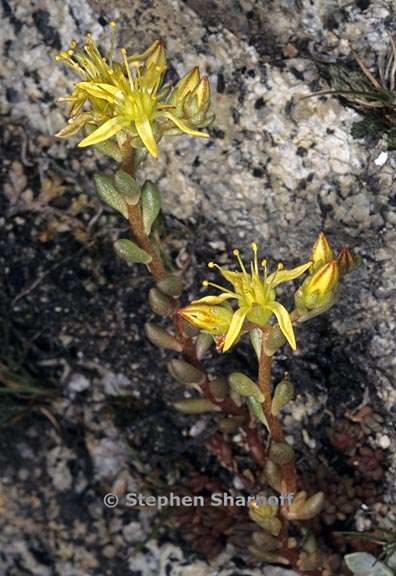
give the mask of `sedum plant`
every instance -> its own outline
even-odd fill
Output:
[[[70,95],[59,99],[70,104],[68,125],[57,136],[63,138],[83,132],[79,147],[91,146],[116,161],[113,173],[95,175],[97,191],[102,200],[121,214],[129,223],[131,237],[117,240],[114,247],[119,257],[129,263],[144,264],[153,276],[154,284],[148,294],[148,301],[154,313],[169,320],[168,327],[146,322],[146,335],[154,345],[167,350],[172,354],[167,366],[172,377],[190,391],[190,397],[174,403],[174,408],[185,414],[216,413],[218,428],[207,445],[222,465],[238,476],[254,494],[264,490],[295,494],[292,501],[284,500],[280,508],[252,502],[250,517],[263,531],[255,534],[249,550],[260,559],[309,570],[316,566],[317,552],[313,537],[306,532],[300,548],[288,536],[290,523],[309,521],[320,512],[324,499],[323,492],[309,494],[303,490],[297,474],[294,450],[286,440],[279,414],[294,397],[294,387],[287,376],[272,389],[271,368],[274,355],[284,345],[296,350],[295,331],[300,325],[325,312],[336,303],[342,280],[357,264],[357,259],[346,247],[336,256],[323,233],[319,235],[308,258],[297,267],[289,269],[280,264],[272,272],[266,260],[260,260],[257,243],[252,243],[253,261],[246,268],[238,250],[234,251],[240,270],[227,269],[210,261],[209,269],[220,273],[226,285],[204,280],[204,286],[214,288],[218,291],[182,307],[183,277],[172,264],[162,245],[158,220],[161,208],[161,191],[150,179],[142,183],[137,172],[149,156],[157,157],[161,139],[184,133],[190,136],[208,138],[203,129],[209,126],[214,117],[210,109],[210,91],[208,79],[195,67],[173,85],[165,82],[167,64],[164,45],[158,40],[141,54],[129,55],[124,48],[116,59],[113,22],[111,52],[104,57],[89,34],[82,49],[73,42],[69,50],[61,52],[56,58],[77,73],[78,79]],[[201,363],[213,343],[219,353],[229,353],[246,334],[259,361],[257,378],[253,379],[241,372],[214,376],[209,374]],[[244,447],[251,457],[253,470],[240,469],[233,440],[237,431],[242,433]],[[294,305],[290,310],[279,300],[278,287],[287,283]],[[296,291],[290,282],[300,281]]]

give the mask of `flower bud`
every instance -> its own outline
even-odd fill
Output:
[[[337,262],[339,269],[340,275],[346,274],[350,272],[359,265],[359,258],[353,254],[350,250],[344,247],[339,254],[337,258]]]
[[[210,104],[210,85],[207,77],[206,76],[201,79],[199,83],[192,93],[187,94],[183,102],[183,108],[184,116],[190,120],[192,125],[198,126],[204,119],[204,113],[206,113]]]
[[[230,325],[233,314],[231,310],[222,306],[195,303],[197,304],[191,304],[179,310],[177,313],[194,326],[215,336],[222,336],[226,334]]]
[[[331,262],[334,258],[334,254],[328,242],[326,236],[321,231],[313,247],[310,258],[313,264],[310,270],[310,274],[314,273],[325,264]]]
[[[192,93],[195,88],[199,85],[200,81],[200,73],[198,67],[195,67],[180,79],[170,97],[169,102],[171,104],[176,104],[174,105],[182,104],[187,94]]]
[[[296,305],[298,310],[302,308],[312,310],[325,307],[331,305],[334,301],[339,283],[339,275],[338,265],[336,259],[324,265],[316,271],[313,275],[306,278],[296,294]]]

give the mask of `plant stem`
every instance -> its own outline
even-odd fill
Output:
[[[258,464],[263,465],[265,461],[265,451],[256,428],[250,428],[249,419],[249,415],[246,409],[238,407],[230,398],[222,399],[215,398],[211,392],[210,387],[210,380],[207,375],[205,382],[201,385],[202,395],[213,402],[220,407],[225,414],[234,415],[244,415],[244,423],[240,426],[245,431],[248,448],[254,459]],[[140,205],[128,205],[128,219],[132,235],[138,246],[147,252],[153,258],[147,267],[157,282],[163,278],[166,273],[165,267],[144,230],[142,215]],[[183,326],[180,318],[175,314],[172,319],[177,338],[183,347],[182,355],[185,360],[202,370],[200,363],[196,357],[194,341],[184,333]],[[121,147],[123,159],[121,163],[120,168],[134,178],[135,176],[134,149],[127,140]],[[178,298],[174,298],[175,306],[179,306]],[[226,439],[223,445],[227,445]],[[237,472],[236,464],[235,466],[235,472]]]
[[[140,205],[128,205],[128,217],[130,228],[139,247],[141,248],[150,255],[152,259],[148,266],[150,271],[157,282],[163,278],[166,272],[161,260],[144,230],[143,220]],[[126,141],[121,148],[123,159],[120,166],[122,170],[129,174],[130,176],[135,177],[134,148],[130,145],[129,141]]]
[[[148,236],[146,234],[144,230],[141,210],[139,204],[135,205],[128,205],[128,214],[129,224],[134,237],[139,247],[141,248],[150,255],[152,259],[148,266],[150,271],[157,282],[161,280],[165,276],[166,272],[164,267]]]
[[[269,329],[263,329],[261,350],[259,364],[259,369],[258,384],[264,396],[262,407],[270,428],[271,440],[275,442],[284,442],[284,433],[281,423],[276,416],[271,413],[272,401],[271,371],[272,363],[272,358],[265,353],[265,341],[269,333]],[[297,476],[294,462],[281,465],[282,481],[284,484],[284,491],[290,493],[296,492],[297,488]]]

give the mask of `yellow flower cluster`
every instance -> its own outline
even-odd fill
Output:
[[[231,289],[204,280],[204,286],[212,286],[219,290],[221,294],[202,298],[179,310],[179,314],[193,325],[215,337],[218,348],[227,351],[239,338],[242,333],[256,326],[265,327],[274,315],[281,331],[292,349],[296,349],[296,344],[291,317],[286,308],[276,300],[276,289],[280,284],[296,279],[308,270],[309,274],[295,294],[296,308],[301,319],[311,317],[328,309],[335,301],[338,292],[340,276],[350,271],[357,265],[357,258],[345,247],[336,259],[325,236],[321,232],[313,248],[309,261],[288,271],[280,264],[275,272],[268,274],[266,260],[261,261],[263,272],[259,271],[257,252],[257,245],[253,242],[252,247],[254,255],[249,272],[245,267],[237,250],[233,251],[241,268],[240,272],[226,270],[214,263],[209,263],[209,268],[217,268],[221,274],[232,287]],[[234,309],[229,301],[235,301],[237,305]]]
[[[79,48],[74,41],[69,50],[60,52],[55,58],[67,64],[80,78],[70,95],[59,99],[70,103],[69,124],[56,135],[60,137],[69,137],[85,127],[89,135],[79,142],[80,147],[98,144],[115,136],[120,141],[128,139],[133,147],[145,147],[152,156],[158,157],[157,144],[164,134],[173,135],[183,132],[194,136],[209,137],[198,129],[208,126],[214,117],[209,113],[210,100],[210,90],[207,77],[201,77],[199,69],[195,68],[189,72],[174,86],[163,83],[167,66],[164,46],[161,41],[154,42],[144,53],[128,56],[125,49],[121,49],[121,61],[114,60],[115,23],[112,23],[112,44],[108,58],[103,57],[91,35],[87,35],[85,47]]]
[[[227,351],[237,340],[241,333],[245,320],[259,326],[265,326],[274,314],[281,330],[292,348],[296,349],[296,344],[291,320],[288,312],[284,306],[276,301],[276,289],[280,284],[295,279],[305,272],[311,265],[311,261],[287,271],[280,263],[275,272],[268,274],[266,260],[261,261],[263,272],[259,271],[257,252],[257,245],[252,243],[254,258],[248,273],[237,250],[233,251],[239,263],[241,270],[240,272],[226,270],[214,263],[209,263],[209,268],[217,268],[225,279],[232,285],[233,290],[204,280],[204,286],[212,286],[223,292],[217,296],[207,296],[178,311],[184,318],[196,326],[217,336],[221,336],[220,330],[223,336],[222,350]],[[235,300],[237,304],[237,310],[224,305],[229,300]],[[222,316],[219,313],[219,309],[223,310]],[[219,317],[222,321],[220,326]]]

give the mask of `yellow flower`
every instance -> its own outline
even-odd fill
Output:
[[[226,270],[214,263],[209,263],[209,268],[217,268],[225,279],[231,284],[233,289],[226,288],[208,281],[203,282],[205,286],[212,286],[220,290],[221,294],[217,296],[207,296],[192,303],[192,306],[201,305],[207,305],[215,307],[222,305],[229,300],[235,300],[238,308],[232,311],[232,318],[225,336],[223,350],[228,350],[238,338],[243,328],[243,323],[247,320],[259,326],[265,326],[274,314],[277,319],[280,328],[292,348],[296,349],[296,344],[291,320],[288,312],[285,307],[276,301],[276,287],[281,283],[295,279],[309,269],[311,262],[286,271],[280,263],[277,269],[272,275],[267,273],[266,260],[262,261],[263,274],[259,270],[257,254],[257,246],[254,242],[252,246],[254,257],[250,267],[250,272],[247,271],[236,249],[234,253],[240,265],[241,272],[237,272]],[[194,324],[195,319],[190,316],[189,321]]]
[[[56,135],[60,137],[66,137],[75,133],[81,128],[90,124],[95,129],[79,143],[80,147],[98,144],[115,136],[120,133],[131,140],[131,145],[137,147],[144,146],[152,156],[158,157],[157,143],[165,133],[183,132],[194,136],[209,137],[195,128],[207,124],[198,121],[196,115],[180,114],[175,103],[169,97],[172,87],[162,85],[167,66],[164,45],[159,41],[155,41],[144,53],[128,56],[125,49],[121,49],[122,61],[118,62],[113,59],[115,42],[113,33],[111,50],[108,58],[104,58],[98,49],[91,35],[87,35],[87,42],[82,51],[74,42],[69,50],[60,52],[56,59],[62,60],[79,75],[81,81],[77,83],[71,95],[60,99],[71,103],[69,125]],[[201,109],[207,111],[209,104],[209,91],[201,87],[201,78],[194,92],[194,98],[199,100]],[[81,111],[86,102],[91,106],[88,111]],[[191,96],[192,92],[188,89],[186,95]],[[116,26],[112,23],[112,31]]]

